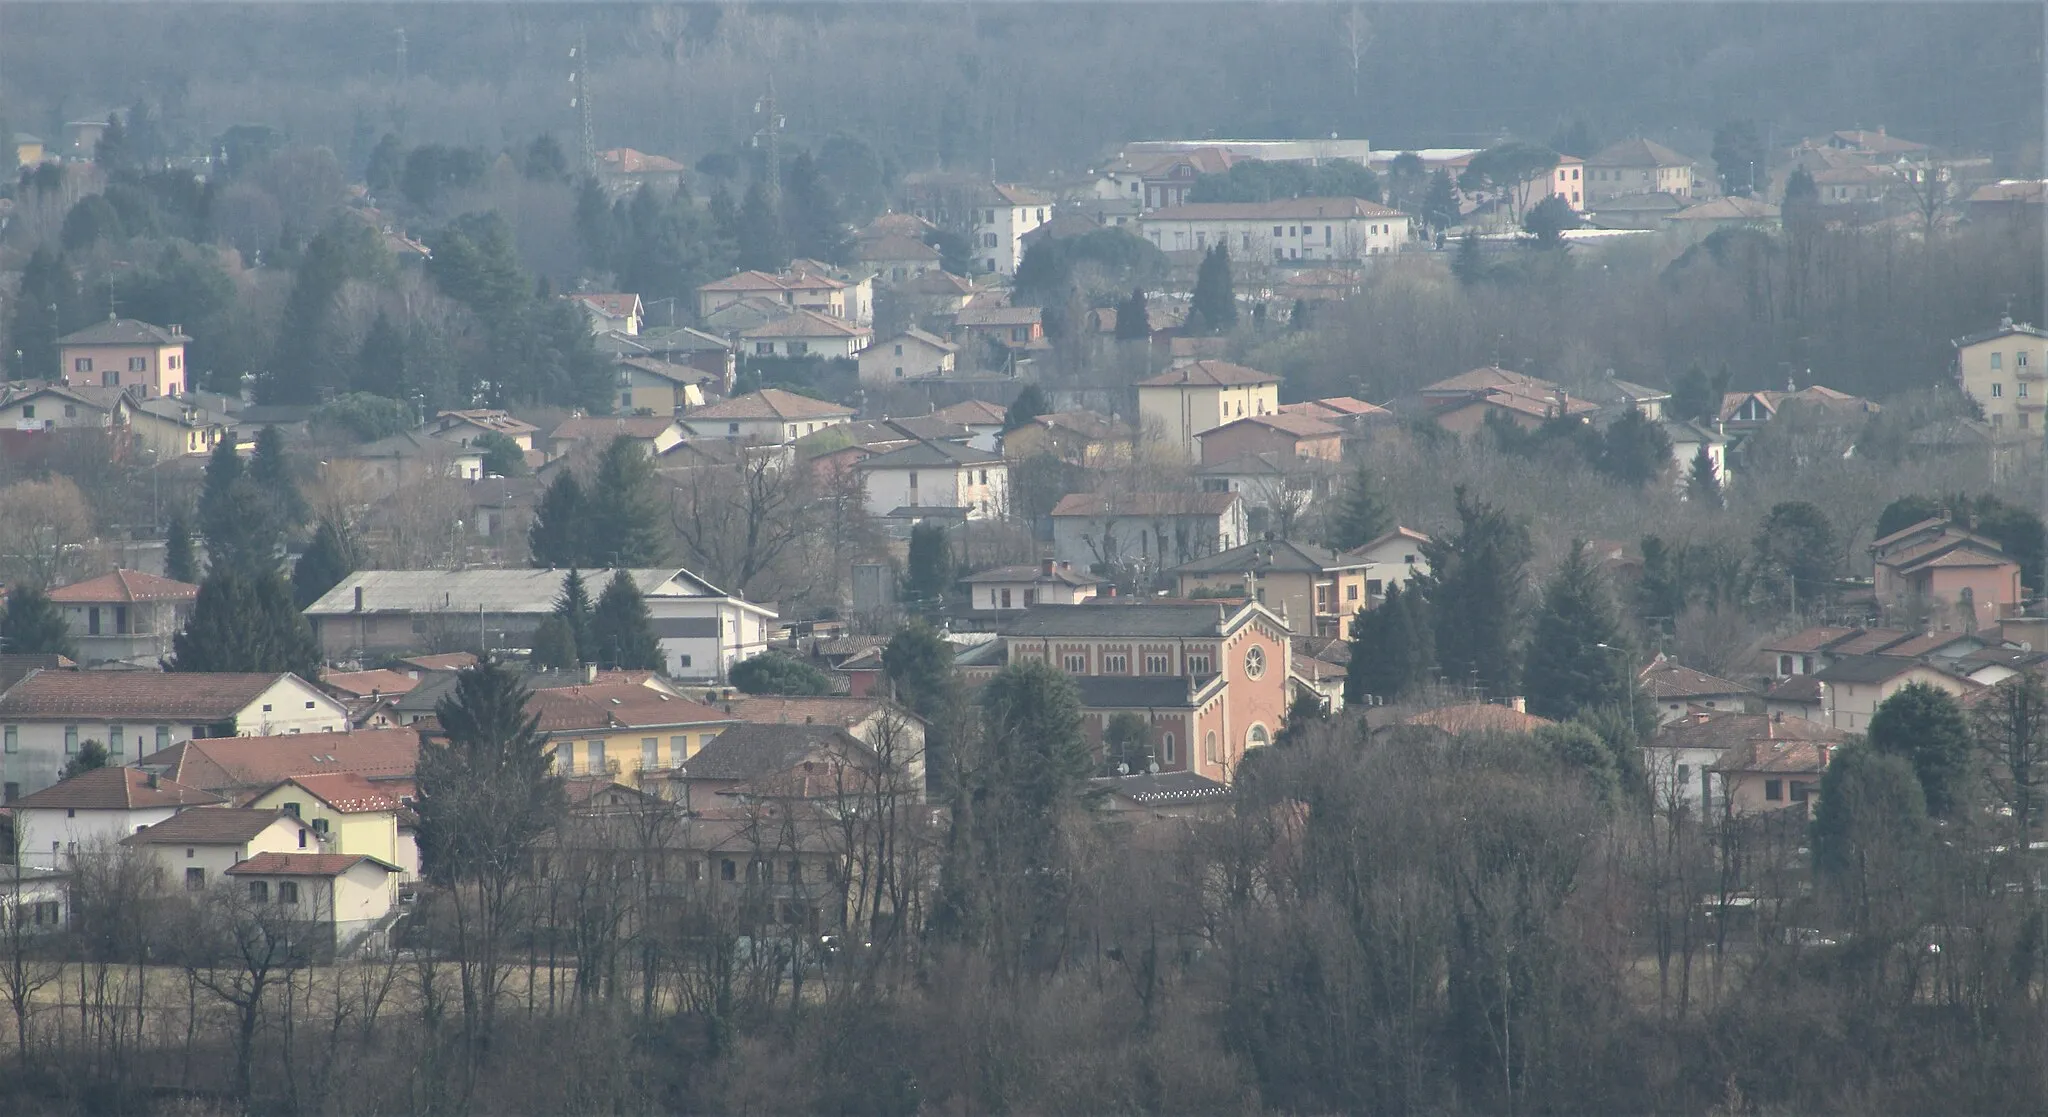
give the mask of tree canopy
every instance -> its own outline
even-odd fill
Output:
[[[728,679],[734,687],[746,693],[758,695],[819,696],[832,694],[834,690],[831,678],[818,668],[775,651],[767,651],[734,664],[728,674]]]

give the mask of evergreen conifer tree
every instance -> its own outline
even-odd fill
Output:
[[[564,671],[575,668],[580,661],[574,632],[569,623],[560,616],[551,615],[540,622],[532,638],[529,661],[532,666],[540,669]]]
[[[197,585],[199,579],[197,558],[193,539],[185,518],[181,513],[172,517],[167,534],[165,557],[165,576],[173,580]]]
[[[953,564],[945,526],[933,521],[924,521],[913,527],[909,542],[904,585],[905,605],[914,612],[934,613],[943,603],[945,595],[953,581]]]
[[[1379,486],[1368,465],[1362,459],[1353,471],[1350,482],[1345,490],[1332,531],[1330,546],[1341,551],[1352,550],[1378,538],[1394,526],[1392,516],[1380,492]]]
[[[789,263],[790,257],[781,216],[774,204],[765,185],[758,181],[749,186],[736,217],[738,263],[743,270],[778,271]]]
[[[1695,454],[1689,468],[1687,480],[1687,498],[1707,507],[1718,508],[1722,506],[1723,498],[1718,468],[1709,453],[1707,444],[1702,442]]]
[[[282,436],[275,427],[267,425],[259,431],[247,470],[248,476],[271,498],[280,526],[289,529],[304,523],[308,515],[308,508],[294,476]]]
[[[1044,393],[1036,384],[1027,384],[1009,406],[1005,412],[1004,433],[1029,425],[1037,416],[1050,413],[1051,405]]]
[[[7,334],[10,352],[8,366],[14,379],[54,379],[60,376],[57,338],[77,327],[82,310],[79,283],[64,255],[47,247],[37,247],[25,263],[10,309]]]
[[[590,626],[593,658],[606,668],[660,670],[664,667],[661,649],[653,628],[651,614],[641,593],[625,569],[615,570],[593,608]]]
[[[173,637],[173,655],[166,670],[197,672],[291,672],[307,680],[317,679],[321,658],[319,646],[304,616],[293,604],[290,587],[276,571],[249,572],[229,567],[211,571],[202,585],[185,629]]]
[[[1468,229],[1460,238],[1451,266],[1452,275],[1462,286],[1471,287],[1484,279],[1489,270],[1481,252],[1476,232]]]
[[[1576,541],[1547,585],[1530,635],[1523,677],[1531,713],[1558,721],[1572,720],[1582,712],[1608,707],[1627,707],[1634,699],[1626,656],[1613,650],[1622,647],[1618,621],[1607,589],[1582,540]]]
[[[1899,689],[1876,708],[1868,723],[1867,743],[1879,753],[1901,757],[1911,764],[1922,787],[1927,813],[1937,817],[1952,817],[1965,806],[1974,741],[1960,705],[1950,693],[1930,684],[1916,682]]]
[[[1406,591],[1397,583],[1390,585],[1380,606],[1362,612],[1355,618],[1346,681],[1346,702],[1362,704],[1368,694],[1386,703],[1412,695],[1428,684],[1435,669],[1434,638],[1426,599],[1413,589]]]
[[[1228,250],[1224,244],[1218,243],[1206,253],[1199,267],[1195,287],[1190,300],[1189,324],[1206,333],[1226,333],[1235,328],[1238,316]]]
[[[1424,223],[1432,230],[1441,233],[1459,222],[1460,210],[1456,190],[1452,177],[1447,169],[1439,168],[1430,176],[1422,207]]]
[[[572,470],[564,468],[550,483],[538,502],[529,531],[530,560],[533,566],[552,569],[583,565],[585,541],[588,536],[585,501],[582,487]]]
[[[527,870],[527,852],[559,819],[567,806],[560,778],[553,773],[553,758],[535,715],[526,713],[527,687],[516,671],[488,661],[462,672],[454,689],[435,709],[440,732],[421,746],[417,767],[419,842],[423,870],[430,879],[443,884],[470,882],[481,886],[486,899]],[[479,911],[487,915],[496,905],[485,902]]]
[[[652,459],[633,440],[620,435],[602,452],[588,499],[588,526],[583,534],[588,546],[605,552],[597,555],[586,550],[582,557],[591,564],[624,567],[647,567],[661,563],[667,550],[661,529],[666,517]]]
[[[1600,472],[1622,484],[1638,488],[1645,486],[1661,476],[1671,460],[1671,447],[1669,437],[1638,408],[1632,407],[1612,423],[1601,438],[1596,465]]]
[[[1704,371],[1694,364],[1674,384],[1668,410],[1672,417],[1682,421],[1705,422],[1717,416],[1720,401]]]
[[[308,607],[354,572],[364,560],[352,535],[329,519],[323,519],[317,528],[311,541],[294,565],[292,579],[294,600],[301,609]]]
[[[792,254],[834,264],[845,264],[852,249],[852,238],[842,215],[839,201],[828,182],[822,177],[810,152],[800,152],[790,161],[783,185],[782,200],[783,219]]]
[[[76,644],[61,611],[41,587],[30,583],[18,583],[8,591],[4,614],[0,614],[0,652],[18,654],[78,656]]]
[[[1534,549],[1527,526],[1501,508],[1470,498],[1462,485],[1453,490],[1460,524],[1457,534],[1440,534],[1418,547],[1430,568],[1429,576],[1416,579],[1429,604],[1434,626],[1436,659],[1447,682],[1457,686],[1476,685],[1495,697],[1515,694],[1518,674],[1515,646],[1519,629],[1524,579]]]
[[[284,529],[274,497],[255,479],[248,475],[231,439],[224,439],[210,454],[199,503],[200,526],[206,543],[209,571],[232,568],[252,573],[275,570]]]
[[[1636,615],[1645,627],[1661,631],[1669,631],[1687,603],[1687,596],[1677,557],[1659,536],[1644,536],[1639,543],[1643,558],[1642,574],[1637,583],[1634,597]]]
[[[552,619],[559,620],[567,632],[572,657],[565,667],[581,661],[596,662],[595,643],[592,628],[594,607],[587,589],[587,585],[579,570],[572,567],[564,579],[561,591],[553,604]]]
[[[1148,305],[1144,290],[1140,288],[1134,288],[1128,297],[1118,304],[1114,339],[1120,341],[1140,341],[1148,339],[1151,334]]]
[[[108,749],[104,744],[96,739],[87,739],[80,744],[78,751],[68,758],[58,776],[59,782],[66,781],[88,772],[107,767],[111,759]]]

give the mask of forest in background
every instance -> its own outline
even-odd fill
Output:
[[[577,134],[567,77],[578,33],[589,38],[595,141],[693,159],[750,135],[754,102],[772,83],[793,143],[814,146],[839,133],[864,138],[902,170],[942,165],[1020,179],[1086,167],[1125,140],[1148,137],[1364,136],[1377,147],[1482,146],[1508,133],[1546,138],[1576,122],[1607,141],[1641,133],[1703,158],[1711,131],[1729,119],[1755,119],[1767,138],[1786,141],[1839,128],[1880,127],[1944,148],[2000,152],[2005,170],[2033,177],[2040,162],[2042,8],[2023,4],[1797,5],[1102,5],[508,4],[82,5],[17,3],[0,10],[0,102],[14,129],[54,136],[57,126],[146,100],[161,105],[171,128],[205,140],[236,124],[266,124],[359,165],[387,129],[409,140],[503,147],[544,131]],[[79,65],[80,57],[119,58],[121,65]]]

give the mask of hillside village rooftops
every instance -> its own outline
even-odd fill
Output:
[[[388,872],[401,872],[397,866],[372,856],[335,853],[295,853],[265,852],[243,861],[224,871],[231,875],[338,877],[366,863]]]
[[[164,600],[195,600],[199,586],[134,570],[117,569],[111,573],[51,590],[49,596],[52,601],[65,604],[128,603]]]
[[[744,339],[846,337],[867,336],[872,331],[845,320],[805,308],[799,308],[778,318],[740,331],[740,337]]]
[[[299,787],[338,813],[349,814],[381,813],[398,811],[403,805],[396,795],[378,787],[361,774],[351,771],[291,776],[281,781],[270,790],[290,785]]]
[[[1728,695],[1743,695],[1755,693],[1752,687],[1689,667],[1669,662],[1653,664],[1641,673],[1641,686],[1652,699],[1666,700]]]
[[[1778,206],[1756,199],[1737,196],[1725,196],[1692,206],[1671,215],[1669,219],[1676,221],[1776,220],[1781,216]]]
[[[1473,703],[1419,711],[1400,720],[1402,725],[1434,728],[1450,734],[1501,733],[1528,734],[1556,723],[1509,706],[1489,703]]]
[[[608,318],[626,318],[641,308],[641,303],[638,294],[622,293],[580,293],[566,296],[571,300],[598,312]]]
[[[1341,429],[1315,416],[1283,411],[1276,413],[1243,417],[1201,433],[1196,437],[1205,437],[1218,431],[1243,425],[1260,426],[1275,430],[1300,438],[1320,438],[1335,437],[1342,434]]]
[[[59,346],[167,346],[188,343],[192,338],[173,328],[169,329],[133,319],[111,318],[65,335],[56,340]]]
[[[1007,420],[1007,409],[999,405],[985,400],[974,399],[965,401],[933,412],[931,418],[970,427],[974,426],[1003,425]]]
[[[962,310],[955,316],[955,325],[962,327],[1008,327],[1036,325],[1042,321],[1042,310],[1038,307],[993,306],[989,307],[970,307]]]
[[[806,272],[794,272],[774,274],[756,270],[741,271],[733,276],[701,285],[698,291],[725,292],[760,292],[764,291],[789,292],[845,289],[848,284],[828,276]]]
[[[1359,198],[1335,197],[1304,197],[1258,202],[1192,202],[1158,209],[1142,218],[1148,222],[1171,221],[1343,220],[1389,218],[1407,218],[1402,211]]]
[[[1281,378],[1273,374],[1221,360],[1197,360],[1139,381],[1138,387],[1231,387],[1270,384],[1277,384]]]
[[[397,570],[357,571],[304,610],[309,617],[339,616],[362,613],[484,612],[506,614],[541,614],[550,612],[567,576],[566,570],[503,568],[462,570]],[[651,597],[721,597],[723,592],[682,567],[630,569],[625,571],[642,594]],[[611,570],[581,571],[594,596],[613,575]]]
[[[544,732],[709,724],[729,724],[737,720],[717,709],[633,683],[601,683],[533,690],[527,701],[528,712],[540,716],[539,728]]]
[[[14,809],[125,810],[212,805],[225,801],[219,795],[131,767],[110,766],[88,771],[14,801],[11,805]]]
[[[868,747],[839,725],[810,723],[742,723],[726,730],[687,759],[687,777],[692,780],[749,781],[787,771],[825,750],[844,750],[848,756],[872,755]]]
[[[852,408],[775,388],[766,388],[756,392],[736,397],[687,412],[684,421],[750,419],[800,420],[849,417],[854,413]]]
[[[620,436],[642,440],[655,439],[675,424],[675,419],[665,415],[623,415],[619,416],[577,416],[564,421],[549,434],[551,441],[578,440],[608,440]]]
[[[136,761],[136,768],[148,772],[158,772],[187,785],[221,793],[270,787],[289,777],[349,771],[374,781],[411,779],[417,763],[418,734],[412,729],[366,729],[347,732],[298,734],[285,736],[209,738],[178,743]]]
[[[941,257],[939,251],[917,237],[898,233],[885,233],[880,235],[858,239],[854,253],[862,260],[900,261],[906,260],[937,264]]]
[[[161,719],[212,723],[234,717],[280,680],[293,677],[286,673],[184,673],[109,671],[37,670],[0,695],[0,720],[28,721],[76,717],[112,719]]]

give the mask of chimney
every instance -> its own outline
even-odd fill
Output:
[[[361,585],[354,588],[354,611],[359,613],[364,610],[364,591]]]
[[[593,662],[589,662],[582,665],[583,671],[583,680],[585,684],[593,684],[597,681],[598,669],[598,665]]]
[[[1044,576],[1052,576],[1055,572],[1056,564],[1056,560],[1048,558],[1043,560],[1041,564],[1041,571]]]
[[[174,323],[169,326],[169,332],[174,335],[180,334],[182,330],[179,324]]]
[[[1526,701],[1524,696],[1515,696],[1509,699],[1508,704],[1511,709],[1518,713],[1526,713]]]

